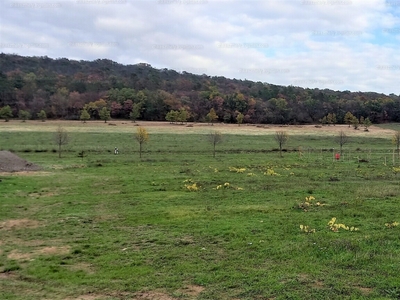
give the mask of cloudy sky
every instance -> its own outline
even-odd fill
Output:
[[[0,52],[32,56],[63,57],[80,60],[110,59],[123,64],[149,63],[156,68],[165,68],[200,74],[266,82],[281,85],[326,88],[337,90],[366,91],[400,94],[400,0],[145,0],[28,0],[22,1],[0,0]]]

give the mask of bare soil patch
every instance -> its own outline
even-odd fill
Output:
[[[8,259],[13,260],[30,260],[32,257],[32,253],[23,253],[18,250],[12,250],[7,256]]]
[[[373,290],[374,289],[365,287],[364,287],[359,286],[355,288],[358,288],[363,295],[367,296],[373,292]]]
[[[71,248],[67,246],[64,246],[60,247],[46,247],[39,249],[37,249],[31,252],[25,253],[18,250],[13,250],[9,253],[7,257],[8,259],[19,260],[29,260],[37,256],[42,255],[63,255],[69,253],[70,249]]]
[[[66,300],[98,300],[117,299],[131,299],[135,300],[137,298],[132,298],[131,294],[130,293],[120,292],[111,292],[106,294],[94,293],[89,293],[85,294],[75,297],[70,297],[63,299]]]
[[[40,176],[48,176],[53,173],[49,172],[39,171],[29,171],[11,172],[1,172],[0,170],[0,177],[1,175],[6,176],[33,176],[31,175]]]
[[[39,222],[35,220],[25,219],[13,219],[11,220],[7,220],[3,222],[0,223],[0,230],[10,230],[14,229],[31,228],[35,228],[39,226]]]
[[[13,272],[2,272],[4,273],[0,273],[0,279],[14,279],[18,276]]]
[[[93,294],[89,294],[87,295],[82,295],[76,298],[67,298],[64,300],[90,300],[105,299],[104,296]]]
[[[34,198],[41,197],[50,197],[58,195],[58,193],[54,192],[41,192],[39,193],[35,192],[33,193],[29,193],[29,196]]]
[[[192,297],[197,297],[205,288],[201,286],[195,285],[189,285],[182,291],[183,293]]]
[[[64,246],[58,247],[52,246],[54,247],[47,247],[40,249],[39,249],[34,253],[41,255],[63,255],[69,253],[70,249],[70,247],[68,246]]]
[[[14,154],[9,151],[0,151],[0,172],[10,172],[31,171],[37,171],[41,169],[40,166],[36,165],[25,160]]]
[[[84,262],[80,262],[70,266],[67,266],[68,269],[72,271],[82,271],[88,274],[95,274],[95,271],[93,265]]]
[[[173,298],[163,293],[157,292],[150,292],[152,291],[148,292],[136,293],[133,299],[134,300],[176,300],[176,298]]]
[[[36,247],[34,248],[48,246],[49,244],[54,245],[58,245],[62,244],[63,240],[54,239],[48,240],[41,240],[37,239],[31,240],[26,240],[12,236],[12,238],[6,239],[4,239],[4,244],[10,245],[14,245],[18,247]],[[1,242],[0,245],[1,247]]]

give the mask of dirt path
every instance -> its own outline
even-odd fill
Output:
[[[130,121],[112,120],[106,123],[102,121],[89,121],[85,123],[77,121],[50,120],[45,122],[29,121],[24,123],[14,120],[9,122],[1,124],[3,132],[55,132],[59,125],[69,132],[101,132],[105,133],[122,132],[127,132],[132,133],[136,131],[137,126],[143,126],[151,133],[169,133],[182,134],[186,133],[205,134],[213,130],[217,130],[224,134],[264,135],[270,135],[282,130],[294,135],[317,135],[321,136],[328,135],[333,136],[342,130],[349,136],[382,137],[392,137],[394,130],[385,129],[375,126],[371,126],[368,133],[362,129],[356,130],[346,125],[327,126],[305,125],[289,125],[285,126],[273,125],[268,125],[244,124],[240,126],[236,124],[229,124],[217,123],[212,126],[206,123],[171,124],[167,122],[138,121],[134,123]]]

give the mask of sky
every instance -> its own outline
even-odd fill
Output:
[[[43,56],[81,60],[109,59],[124,64],[147,63],[158,69],[170,69],[198,74],[265,82],[278,85],[327,89],[400,94],[400,0],[142,0],[28,0],[24,1],[0,0],[0,52],[28,56]]]

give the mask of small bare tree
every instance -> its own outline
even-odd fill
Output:
[[[62,146],[67,145],[69,141],[69,137],[68,133],[65,129],[60,126],[59,125],[53,137],[55,142],[58,146],[59,159],[60,157],[61,159],[62,147]]]
[[[344,145],[349,142],[349,137],[347,136],[343,130],[341,130],[336,138],[336,142],[339,144],[340,148],[340,155],[342,155],[342,149],[343,145]]]
[[[142,156],[142,148],[143,144],[144,144],[149,140],[149,136],[147,131],[146,129],[142,127],[138,127],[137,131],[134,136],[134,137],[139,144],[139,149],[140,159]]]
[[[217,131],[213,131],[209,133],[207,137],[208,138],[208,142],[212,144],[213,148],[213,156],[215,159],[215,153],[216,145],[222,142],[223,139],[222,136],[221,132]]]
[[[275,139],[278,143],[279,145],[280,155],[282,158],[282,149],[283,147],[286,143],[288,139],[288,134],[284,131],[277,131],[275,134]]]

